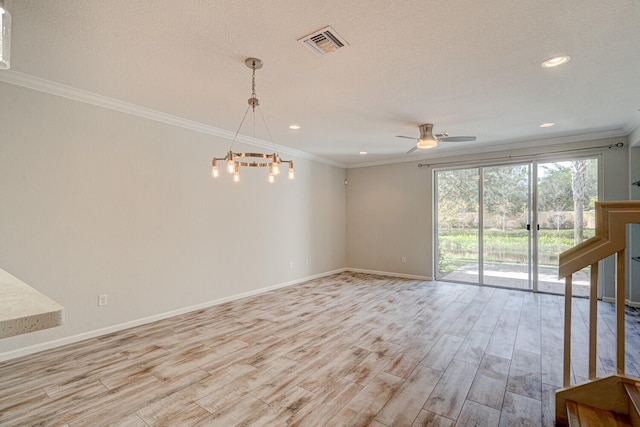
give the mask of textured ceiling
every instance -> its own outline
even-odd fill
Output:
[[[274,142],[345,165],[426,158],[438,155],[506,147],[526,141],[549,141],[579,135],[624,136],[640,123],[640,2],[636,0],[601,1],[515,0],[390,1],[378,0],[260,0],[242,1],[182,0],[4,0],[13,18],[12,71],[33,76],[235,132],[250,96],[251,71],[243,65],[245,57],[254,56],[264,60],[264,69],[257,71],[257,93]],[[475,143],[442,142],[437,149],[404,154],[413,144],[394,135],[418,136],[418,124],[434,122],[434,132],[477,136]],[[313,54],[296,40],[329,24],[351,45],[321,58]],[[571,54],[572,60],[563,67],[543,69],[540,62],[557,54]],[[260,121],[256,123],[255,137],[269,140]],[[217,142],[212,149],[220,155],[228,148]],[[556,122],[556,126],[546,129],[538,128],[542,122]],[[287,129],[292,122],[302,126],[298,131]],[[245,126],[242,133],[252,136],[253,131]]]

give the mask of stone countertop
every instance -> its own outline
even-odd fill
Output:
[[[0,338],[18,335],[58,326],[63,323],[63,307],[15,277],[0,268]]]

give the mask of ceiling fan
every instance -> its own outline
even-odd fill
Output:
[[[406,153],[409,154],[418,149],[426,149],[436,147],[438,142],[445,141],[456,142],[473,141],[477,140],[475,136],[450,136],[446,133],[436,134],[432,134],[433,124],[423,124],[419,126],[420,134],[419,138],[397,135],[397,137],[417,140],[419,142]]]

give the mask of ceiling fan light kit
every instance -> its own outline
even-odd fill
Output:
[[[424,124],[419,126],[420,132],[420,137],[416,146],[421,149],[427,149],[437,147],[438,141],[433,135],[432,131],[433,125],[431,124]]]
[[[433,124],[423,124],[419,126],[420,136],[419,138],[397,135],[397,137],[418,140],[417,144],[408,151],[407,154],[411,153],[417,149],[427,149],[437,147],[438,143],[442,141],[460,142],[471,141],[476,141],[476,136],[451,136],[447,133],[441,133],[434,135],[433,132]]]

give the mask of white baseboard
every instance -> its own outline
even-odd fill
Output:
[[[625,301],[625,305],[630,307],[639,308],[640,308],[640,302],[634,302],[627,299]],[[613,303],[615,303],[615,298],[613,297],[602,297],[602,300],[606,302]]]
[[[191,306],[185,307],[119,324],[71,336],[49,341],[26,347],[6,352],[0,353],[0,362],[6,361],[62,346],[105,335],[138,326],[195,311],[232,301],[260,294],[274,290],[295,285],[301,283],[334,274],[349,271],[345,268],[339,269],[297,279],[258,289],[222,298]]]
[[[371,274],[387,276],[403,278],[418,280],[428,281],[432,281],[433,279],[427,276],[414,275],[401,273],[389,272],[373,270],[363,269],[347,268],[344,270],[359,273]]]

